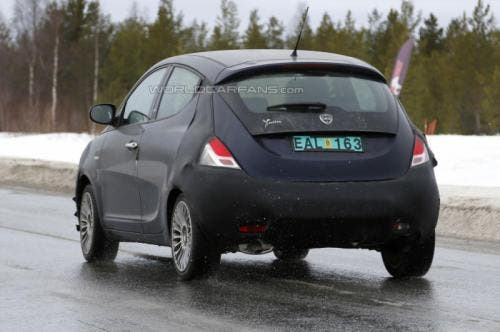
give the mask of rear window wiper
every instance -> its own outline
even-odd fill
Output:
[[[322,103],[283,103],[285,104],[280,104],[269,106],[267,107],[267,111],[280,111],[287,112],[285,111],[302,112],[322,112],[326,110],[327,105]]]

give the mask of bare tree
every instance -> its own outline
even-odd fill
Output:
[[[9,94],[10,90],[7,82],[5,76],[6,76],[4,72],[0,77],[0,131],[6,130],[7,126],[7,118],[6,114],[7,110],[7,106],[6,105],[9,98]],[[10,39],[9,30],[3,20],[0,12],[0,66],[4,67],[4,69],[7,64],[7,60],[9,56],[8,52]]]
[[[56,31],[55,37],[54,48],[53,64],[52,85],[52,91],[51,114],[51,120],[52,130],[56,130],[56,117],[58,94],[57,95],[58,89],[57,91],[58,81],[59,55],[59,31]]]
[[[94,67],[93,88],[93,103],[96,104],[98,99],[99,79],[99,67],[100,63],[99,52],[99,32],[96,28],[94,39]]]
[[[99,42],[99,38],[101,27],[101,18],[99,5],[99,1],[95,1],[95,5],[94,12],[95,20],[93,28],[94,38],[94,64],[93,87],[93,96],[92,100],[93,104],[97,104],[98,99],[99,85],[100,53]],[[93,134],[96,130],[96,124],[92,123],[91,130]]]
[[[14,7],[14,21],[19,35],[25,35],[28,43],[29,52],[28,69],[29,67],[28,81],[28,87],[29,105],[31,109],[36,111],[35,98],[35,78],[37,55],[38,51],[37,44],[37,35],[38,29],[42,15],[43,6],[45,1],[43,0],[16,0]]]
[[[51,104],[50,112],[51,120],[51,128],[54,132],[57,128],[57,117],[58,95],[58,84],[59,62],[60,38],[61,21],[62,21],[61,13],[59,9],[55,3],[50,14],[53,27],[54,42],[53,53],[52,69]]]

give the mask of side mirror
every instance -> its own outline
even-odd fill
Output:
[[[105,125],[109,125],[113,124],[115,116],[116,107],[114,105],[110,104],[99,104],[92,107],[91,108],[89,114],[92,121],[96,123]]]

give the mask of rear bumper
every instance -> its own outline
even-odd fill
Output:
[[[308,248],[321,247],[345,247],[378,248],[395,236],[409,236],[424,237],[434,231],[438,217],[440,200],[432,166],[428,163],[418,167],[410,169],[406,175],[398,179],[385,181],[347,182],[294,182],[251,178],[241,171],[198,166],[189,171],[183,182],[183,191],[193,206],[195,213],[199,216],[201,230],[214,245],[222,251],[231,250],[239,244],[251,242],[259,238],[276,246],[291,246]],[[267,230],[262,235],[244,235],[239,232],[239,226],[247,224],[267,224]],[[406,223],[410,228],[402,234],[394,229],[396,223]]]

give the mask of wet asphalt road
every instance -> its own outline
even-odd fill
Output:
[[[125,331],[184,330],[429,330],[500,331],[500,245],[469,243],[440,239],[433,267],[425,279],[398,281],[388,278],[378,252],[333,249],[313,250],[304,263],[289,265],[276,262],[272,255],[250,256],[239,254],[224,255],[219,273],[206,279],[185,283],[177,281],[170,257],[169,248],[132,244],[123,245],[116,262],[110,265],[90,265],[84,262],[80,252],[77,233],[74,229],[73,204],[69,197],[0,188],[0,331],[39,330]]]

